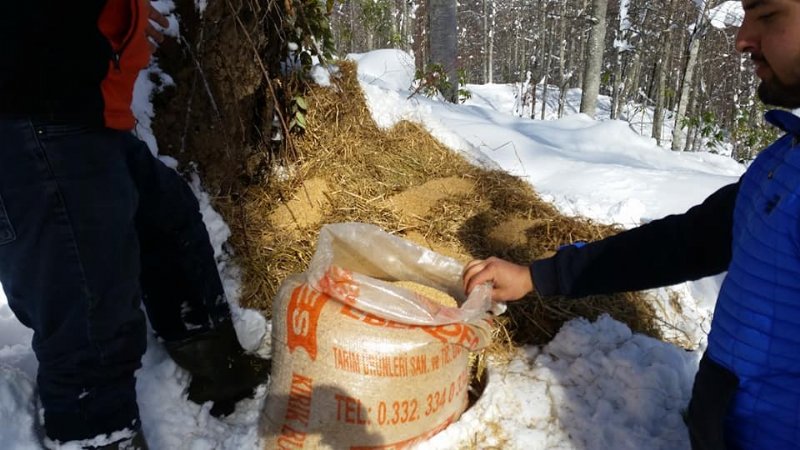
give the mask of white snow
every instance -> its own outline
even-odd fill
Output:
[[[712,26],[719,29],[724,29],[730,27],[736,27],[740,26],[744,18],[744,12],[741,1],[735,0],[729,0],[721,3],[709,11],[708,18]]]
[[[565,213],[630,227],[669,214],[682,212],[725,184],[735,182],[745,169],[727,157],[708,153],[674,153],[637,132],[628,121],[607,119],[609,100],[601,97],[598,120],[575,113],[579,92],[569,92],[566,118],[540,121],[519,117],[518,87],[506,85],[467,86],[473,96],[465,105],[454,105],[412,93],[414,66],[410,55],[394,50],[379,50],[349,57],[359,62],[359,76],[372,114],[379,125],[388,128],[402,119],[422,123],[432,135],[476,164],[505,170],[530,182],[541,195]],[[632,333],[626,326],[605,316],[593,323],[579,319],[567,323],[548,346],[521,348],[510,363],[495,362],[490,365],[487,388],[478,403],[448,428],[419,447],[424,449],[483,448],[524,449],[689,449],[688,436],[679,414],[687,404],[700,353]],[[210,405],[197,405],[185,399],[189,376],[172,362],[160,344],[151,338],[136,381],[144,432],[152,450],[259,449],[258,423],[266,387],[261,387],[255,399],[242,402],[234,415],[219,421],[209,415]],[[36,361],[30,346],[31,332],[16,320],[0,290],[0,440],[4,449],[36,449],[40,448],[35,387]],[[655,291],[666,335],[703,349],[720,276]],[[197,175],[190,180],[201,205],[243,346],[268,353],[269,325],[259,313],[239,308],[240,275],[222,247],[230,232],[222,217],[214,211]],[[157,87],[140,78],[135,104],[140,123],[137,134],[157,150],[149,125],[153,118],[148,98]],[[554,119],[558,93],[551,87],[545,117]],[[678,310],[668,299],[671,291],[680,294]]]
[[[635,335],[624,325],[605,315],[593,323],[580,319],[568,322],[551,342],[540,350],[533,348],[522,349],[509,365],[501,367],[493,366],[489,374],[489,386],[474,407],[466,412],[458,423],[418,447],[424,449],[445,449],[460,448],[475,439],[482,446],[498,445],[504,449],[542,449],[565,448],[661,449],[670,450],[687,447],[686,430],[681,418],[681,409],[688,401],[693,377],[697,364],[695,353],[676,351],[674,346],[640,335]],[[486,428],[495,431],[494,435],[486,436]]]

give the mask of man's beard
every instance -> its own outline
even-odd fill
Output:
[[[771,81],[762,81],[758,87],[757,92],[760,100],[765,104],[779,107],[792,108],[796,108],[800,107],[800,86],[798,84],[791,86],[785,84],[773,77]]]

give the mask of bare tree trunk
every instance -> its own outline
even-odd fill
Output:
[[[672,151],[682,151],[685,144],[685,134],[683,124],[689,102],[692,94],[693,80],[694,73],[701,44],[701,34],[704,11],[701,11],[697,21],[695,25],[695,29],[689,45],[688,57],[680,90],[680,96],[676,113],[672,139]]]
[[[388,19],[390,23],[390,35],[388,40],[390,44],[392,44],[393,48],[397,48],[398,38],[400,34],[401,20],[399,12],[399,8],[397,6],[397,0],[391,3],[388,12],[389,16]]]
[[[671,61],[672,45],[672,38],[671,25],[674,17],[676,4],[678,0],[671,0],[668,7],[669,11],[668,17],[663,34],[661,50],[659,58],[654,70],[655,90],[654,94],[655,100],[653,119],[652,136],[656,141],[659,146],[661,144],[663,123],[664,123],[667,77]]]
[[[414,21],[414,31],[413,50],[415,58],[415,69],[419,71],[424,70],[426,64],[429,60],[430,23],[428,19],[429,15],[430,6],[428,1],[420,1],[416,14],[417,20]]]
[[[540,119],[545,121],[546,115],[547,100],[548,88],[548,80],[546,75],[542,80],[542,103],[540,113]]]
[[[456,103],[458,99],[457,48],[457,39],[456,0],[430,0],[428,14],[431,35],[429,40],[430,58],[431,63],[441,64],[450,82],[450,87],[443,95],[448,101]]]
[[[612,90],[610,110],[610,119],[617,119],[618,117],[621,98],[624,86],[622,78],[622,53],[615,48],[615,56],[614,69],[612,77]]]
[[[685,140],[684,148],[682,150],[686,151],[690,151],[694,149],[694,142],[697,138],[697,134],[698,128],[694,121],[690,121],[687,127],[687,136]],[[697,112],[698,100],[697,102],[698,95],[691,95],[690,98],[689,113],[694,115],[696,117],[700,116]]]
[[[566,73],[566,42],[565,37],[566,21],[564,17],[567,1],[563,0],[558,6],[560,13],[558,20],[557,42],[559,46],[559,96],[557,117],[559,118],[563,117],[565,104],[566,100],[567,86],[570,77]]]
[[[577,38],[572,40],[574,41],[576,46],[571,53],[574,59],[572,66],[577,68],[581,67],[585,68],[586,60],[587,36],[585,24],[577,20],[573,20],[573,34]],[[590,0],[580,0],[581,4],[576,15],[579,17],[583,17],[587,14],[587,10]],[[576,70],[576,86],[583,87],[585,70]]]
[[[536,104],[537,96],[537,80],[536,78],[538,62],[534,57],[534,62],[532,63],[530,85],[529,85],[531,101],[531,109],[530,118],[535,119]]]
[[[623,95],[623,99],[620,105],[621,109],[624,104],[631,100],[636,100],[639,96],[642,66],[642,57],[638,52],[633,55],[633,60],[630,64],[631,67],[629,68],[625,83],[625,92]]]
[[[663,122],[664,124],[666,85],[666,75],[670,60],[671,41],[668,36],[664,43],[664,50],[660,60],[656,67],[655,102],[653,117],[652,137],[656,140],[657,144],[661,145]]]
[[[618,6],[618,18],[619,22],[615,32],[616,37],[614,48],[614,63],[612,79],[612,95],[610,109],[610,118],[614,120],[618,118],[621,101],[621,97],[624,92],[623,65],[623,55],[628,51],[627,48],[620,48],[621,45],[629,45],[627,41],[630,37],[629,33],[630,25],[628,17],[629,2],[621,0]]]
[[[515,65],[516,69],[519,73],[519,78],[521,81],[526,79],[528,76],[527,72],[528,70],[528,47],[527,42],[523,39],[519,39],[520,45],[519,52],[519,56],[517,64]]]
[[[408,25],[410,21],[409,9],[408,5],[409,1],[407,0],[400,0],[402,5],[401,12],[401,20],[400,31],[401,41],[403,50],[409,51],[409,45],[411,38]]]
[[[685,68],[684,59],[688,60],[688,55],[685,59],[682,53],[675,56],[675,48],[673,43],[673,48],[670,66],[668,69],[668,78],[671,82],[671,86],[665,99],[666,108],[670,111],[674,111],[677,107],[677,101],[679,97],[675,95],[679,93],[683,76],[683,69]],[[676,30],[673,34],[676,32],[680,34],[680,39],[677,44],[677,49],[680,51],[687,48],[686,42],[687,34]]]
[[[639,93],[642,79],[643,57],[643,36],[634,34],[630,34],[631,44],[633,48],[632,55],[628,55],[626,66],[622,76],[623,84],[621,97],[617,103],[615,117],[620,117],[623,109],[627,107],[630,102],[635,102],[640,97]],[[643,22],[649,15],[649,9],[643,10]]]
[[[374,49],[374,40],[375,38],[373,30],[368,28],[366,31],[366,51],[370,51]]]
[[[515,34],[513,48],[512,73],[517,71],[519,67],[519,53],[520,39],[518,34]]]
[[[350,26],[349,41],[349,52],[355,52],[355,43],[356,17],[356,9],[354,5],[354,0],[349,0],[349,20]]]
[[[552,40],[548,33],[544,31],[540,44],[542,51],[542,76],[541,80],[542,86],[542,103],[540,113],[540,119],[544,121],[546,114],[547,100],[548,92],[549,76],[551,61],[550,43]],[[545,30],[549,30],[551,25],[551,20],[549,20],[550,11],[547,3],[545,3],[542,24],[542,28]]]
[[[176,2],[177,12],[181,17],[181,35],[178,41],[166,41],[160,51],[160,66],[176,83],[160,94],[155,103],[159,120],[153,123],[153,130],[160,144],[160,150],[181,160],[195,162],[211,192],[226,192],[258,176],[278,151],[273,140],[273,124],[281,110],[276,107],[276,97],[285,94],[274,80],[280,75],[280,63],[284,57],[281,32],[286,13],[283,9],[284,2],[256,4],[242,0],[223,0],[209,3],[203,14],[199,14],[193,2]]]
[[[585,55],[586,61],[583,83],[583,89],[580,108],[581,112],[593,117],[595,116],[598,96],[599,92],[603,58],[604,42],[606,30],[606,15],[608,0],[593,0],[592,15],[591,19],[593,23],[590,33],[588,42],[587,51]]]
[[[494,61],[494,38],[496,22],[496,0],[490,0],[491,9],[490,12],[491,17],[489,30],[487,34],[488,43],[487,44],[487,59],[488,63],[487,74],[487,83],[493,83]]]
[[[483,28],[483,53],[482,57],[483,67],[483,83],[486,84],[491,82],[490,68],[488,52],[489,42],[489,31],[487,2],[491,0],[482,0],[482,8],[483,12],[482,16]]]

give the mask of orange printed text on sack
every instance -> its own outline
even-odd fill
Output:
[[[303,348],[308,354],[312,361],[316,359],[317,353],[317,327],[323,307],[330,296],[316,291],[308,285],[303,284],[293,290],[287,308],[286,318],[287,326],[287,346],[291,353],[298,347]]]
[[[324,292],[337,299],[347,304],[355,304],[357,298],[360,294],[360,289],[358,284],[354,281],[352,272],[339,266],[330,266],[318,282],[316,287],[322,292]]]
[[[335,345],[330,348],[335,368],[344,371],[363,375],[383,377],[403,377],[423,375],[441,369],[441,361],[446,360],[445,364],[453,361],[460,352],[460,348],[435,349],[429,354],[415,354],[411,355],[395,354],[366,353],[340,347]],[[447,359],[443,357],[446,353]]]
[[[470,350],[477,349],[480,344],[480,340],[476,332],[470,325],[462,323],[455,323],[443,325],[431,326],[425,326],[404,324],[388,320],[356,309],[348,305],[344,305],[341,310],[341,314],[364,323],[371,326],[399,329],[417,329],[429,334],[441,342],[460,345]]]
[[[281,428],[277,443],[279,449],[292,449],[303,448],[307,434],[306,432],[311,414],[311,404],[313,389],[313,380],[309,377],[301,375],[296,373],[292,373],[292,377],[284,422]]]

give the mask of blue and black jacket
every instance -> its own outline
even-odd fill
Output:
[[[532,262],[531,273],[538,293],[543,296],[554,295],[578,296],[654,288],[728,271],[717,301],[707,348],[696,377],[688,417],[693,449],[797,449],[800,445],[800,143],[800,118],[784,111],[770,111],[765,118],[785,131],[785,135],[762,152],[738,182],[722,188],[683,214],[670,216],[581,247],[569,245],[550,258]]]

